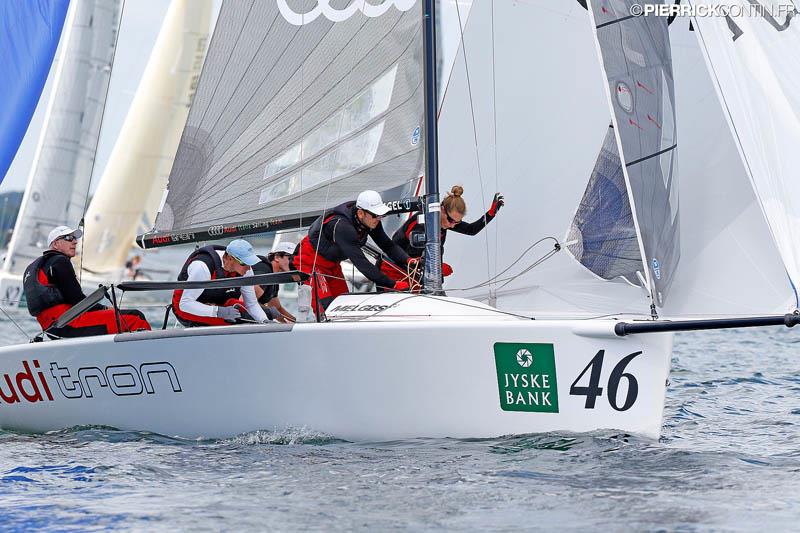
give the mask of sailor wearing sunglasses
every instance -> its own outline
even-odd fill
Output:
[[[388,277],[366,258],[362,249],[370,236],[380,249],[398,264],[405,265],[416,260],[411,258],[398,246],[392,242],[382,227],[381,220],[390,210],[377,191],[368,190],[360,193],[355,201],[346,202],[333,208],[313,222],[306,237],[301,241],[298,255],[294,261],[298,269],[312,276],[306,284],[312,286],[312,309],[318,314],[325,310],[335,297],[349,292],[340,263],[347,259],[366,277],[381,287],[398,291],[407,291],[410,285],[405,281],[395,281]]]
[[[60,226],[53,229],[48,236],[48,249],[30,265],[26,269],[23,279],[23,289],[25,293],[30,314],[36,317],[42,328],[52,337],[77,337],[115,333],[119,333],[114,310],[98,304],[72,321],[64,328],[52,328],[52,324],[67,310],[85,298],[71,261],[76,254],[78,241],[83,233],[81,229],[75,229],[65,226]],[[141,312],[137,310],[120,310],[120,324],[122,331],[150,330],[150,326]]]
[[[455,185],[441,203],[440,236],[441,250],[444,257],[444,246],[448,230],[453,232],[471,236],[478,234],[493,220],[504,203],[504,197],[499,192],[495,194],[490,209],[480,218],[470,223],[463,221],[467,208],[463,197],[463,187]],[[419,258],[424,253],[425,224],[419,220],[420,213],[413,213],[409,218],[394,234],[392,238],[393,242],[403,249],[411,257]],[[401,279],[407,276],[405,268],[399,268],[387,261],[380,261],[380,268],[384,274],[393,279]],[[446,263],[442,263],[442,276],[450,276],[453,272],[452,267]]]

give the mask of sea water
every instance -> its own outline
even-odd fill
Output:
[[[0,531],[38,530],[223,530],[438,529],[564,531],[607,530],[732,531],[755,530],[797,530],[800,522],[800,330],[768,328],[680,334],[676,339],[662,438],[654,442],[611,431],[588,435],[543,434],[485,439],[416,439],[386,442],[350,443],[309,430],[255,432],[224,440],[184,441],[144,432],[119,431],[107,428],[75,428],[40,436],[0,431]],[[9,319],[0,320],[0,344],[24,341]],[[36,324],[20,312],[12,316],[30,333]],[[153,307],[149,312],[154,323],[162,311]]]

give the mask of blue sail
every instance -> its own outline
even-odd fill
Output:
[[[0,183],[7,172],[25,134],[42,92],[57,48],[70,0],[27,0],[23,2],[0,1],[0,63],[3,67],[3,74],[0,78]]]

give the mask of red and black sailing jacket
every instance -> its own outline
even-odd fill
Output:
[[[178,281],[186,281],[188,278],[188,268],[191,263],[195,261],[202,261],[208,268],[211,274],[211,280],[239,276],[234,272],[226,272],[223,267],[221,259],[217,251],[224,251],[226,247],[218,245],[208,245],[192,252],[184,264],[178,276]],[[227,301],[231,299],[238,299],[242,296],[240,288],[229,288],[227,289],[205,289],[197,299],[198,302],[210,305],[224,306]],[[174,290],[173,297],[173,305],[177,307],[183,293],[183,289]]]

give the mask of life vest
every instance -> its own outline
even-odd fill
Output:
[[[55,306],[65,304],[64,298],[60,290],[54,285],[50,284],[46,271],[52,259],[57,257],[57,253],[45,256],[45,255],[39,257],[25,269],[23,280],[23,289],[26,297],[28,310],[32,316],[37,317],[44,311]]]
[[[357,232],[359,246],[364,246],[367,241],[369,229],[358,221],[355,212],[355,201],[351,201],[336,206],[328,213],[316,219],[309,228],[308,238],[312,246],[319,255],[329,261],[336,263],[348,259],[336,242],[336,226],[341,223],[353,225]]]
[[[224,270],[221,259],[217,251],[224,251],[226,247],[218,245],[210,245],[198,249],[191,253],[184,264],[178,276],[178,281],[186,281],[188,278],[188,268],[191,263],[198,260],[203,262],[208,268],[211,274],[211,280],[239,276],[234,272],[228,273]],[[238,299],[242,296],[239,288],[232,288],[230,289],[205,289],[196,300],[199,302],[210,305],[224,306],[227,301],[231,299]],[[173,297],[173,305],[180,301],[184,289],[174,290]]]

